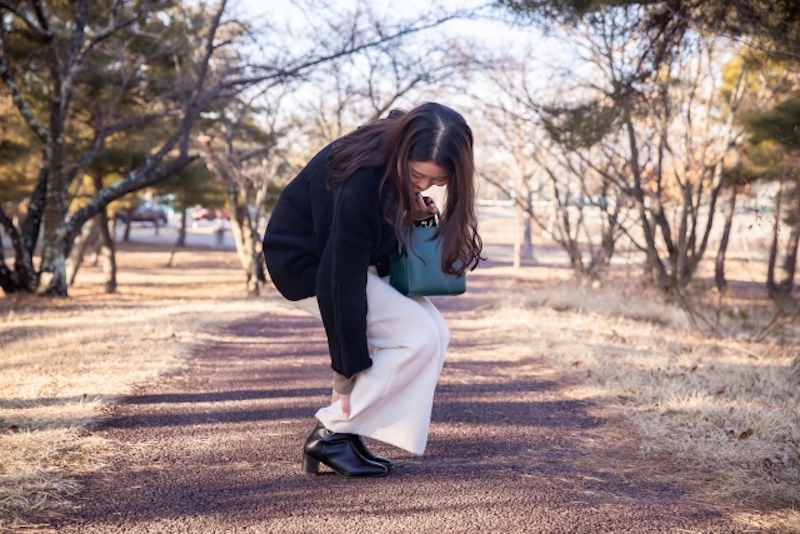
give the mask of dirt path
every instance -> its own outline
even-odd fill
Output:
[[[439,302],[447,318],[458,324],[452,330],[454,358],[446,363],[436,397],[429,446],[422,458],[374,442],[372,449],[395,459],[396,470],[385,480],[346,480],[328,472],[315,478],[298,475],[302,443],[313,426],[313,411],[327,400],[330,372],[323,331],[315,320],[298,313],[269,315],[233,324],[198,355],[191,371],[129,397],[96,432],[116,443],[115,465],[110,475],[81,480],[86,490],[79,496],[80,512],[57,526],[58,532],[75,533],[358,533],[425,532],[450,533],[499,532],[574,533],[720,533],[747,532],[718,511],[692,501],[680,484],[656,476],[615,444],[621,428],[614,421],[592,415],[594,406],[564,398],[562,384],[551,382],[544,370],[519,373],[499,355],[496,360],[470,358],[469,321],[456,320],[458,308],[470,308],[478,304],[487,286],[478,283],[466,297]]]

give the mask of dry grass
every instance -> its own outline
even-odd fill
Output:
[[[454,356],[495,361],[501,357],[515,364],[501,367],[503,373],[548,375],[567,383],[566,394],[619,414],[637,431],[638,454],[662,471],[696,485],[697,494],[729,506],[739,520],[757,529],[800,523],[800,385],[789,369],[797,336],[796,327],[784,324],[780,335],[792,343],[752,343],[735,333],[748,334],[762,319],[739,294],[732,294],[727,302],[734,313],[721,313],[728,338],[711,340],[693,330],[684,312],[655,293],[634,285],[575,286],[566,269],[553,265],[518,269],[499,267],[489,270],[495,303],[457,317],[450,326],[492,337],[482,346],[464,349]],[[180,253],[172,270],[164,268],[168,249],[140,250],[129,247],[120,252],[119,294],[110,296],[101,293],[98,271],[85,267],[68,299],[52,301],[31,297],[0,298],[0,491],[0,528],[32,528],[70,510],[75,475],[103,469],[107,445],[85,429],[103,415],[107,403],[139,386],[185,368],[194,347],[214,340],[217,326],[246,316],[269,311],[282,303],[272,290],[266,298],[246,299],[234,253],[206,251]],[[493,377],[461,377],[475,383]]]
[[[798,353],[798,326],[784,323],[778,338],[760,343],[747,342],[750,332],[769,319],[768,304],[751,300],[747,320],[731,316],[724,327],[731,337],[711,339],[691,329],[685,313],[654,292],[627,284],[581,287],[572,282],[541,278],[540,269],[528,268],[516,272],[511,269],[494,269],[495,278],[505,279],[506,289],[497,290],[498,305],[483,313],[482,324],[509,348],[515,347],[522,371],[526,362],[541,361],[557,373],[571,378],[568,394],[622,415],[637,432],[639,456],[695,486],[698,496],[729,507],[737,518],[755,528],[782,528],[795,533],[800,521],[800,382],[790,370]],[[727,303],[743,307],[742,300],[732,293]]]
[[[32,528],[72,509],[68,497],[76,487],[73,476],[102,469],[106,447],[102,440],[86,432],[87,426],[102,416],[107,403],[139,386],[185,368],[193,348],[212,339],[216,327],[237,319],[267,311],[279,301],[277,297],[245,298],[243,278],[235,263],[235,254],[211,252],[180,252],[172,269],[163,268],[169,254],[167,250],[138,250],[130,246],[120,253],[119,294],[108,296],[100,291],[99,273],[90,267],[81,272],[69,299],[50,301],[30,296],[10,296],[0,300],[0,455],[0,530]]]

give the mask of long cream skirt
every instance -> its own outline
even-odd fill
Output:
[[[449,330],[442,316],[426,297],[406,297],[389,285],[388,281],[377,276],[371,268],[367,275],[367,341],[372,350],[372,367],[358,374],[351,395],[351,413],[349,418],[343,418],[340,401],[320,409],[315,415],[328,429],[336,432],[357,434],[391,444],[415,454],[422,454],[426,446],[435,387],[440,374],[449,340]],[[320,312],[315,296],[293,303],[319,318]]]

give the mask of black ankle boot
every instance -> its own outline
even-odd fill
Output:
[[[328,466],[341,476],[346,477],[382,477],[388,475],[388,467],[366,459],[357,452],[351,441],[350,434],[342,434],[333,432],[327,429],[320,423],[309,436],[305,444],[302,466],[302,472],[309,475],[317,474],[320,461]]]
[[[383,465],[390,469],[392,468],[392,462],[387,458],[375,454],[368,449],[359,435],[353,434],[348,434],[350,438],[350,441],[357,453],[367,460]]]

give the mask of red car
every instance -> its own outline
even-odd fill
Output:
[[[190,209],[190,216],[192,220],[199,220],[204,219],[211,220],[215,217],[212,212],[206,208],[205,208],[200,205],[197,205]]]
[[[227,220],[230,220],[230,212],[227,208],[219,209],[209,209],[199,205],[197,205],[190,209],[190,216],[192,220],[212,220],[220,218]]]

